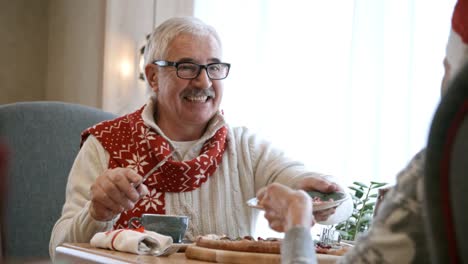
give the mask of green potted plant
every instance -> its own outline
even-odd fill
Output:
[[[345,221],[335,226],[334,229],[338,231],[342,239],[345,240],[354,241],[359,233],[365,232],[368,228],[374,215],[374,211],[378,195],[378,189],[388,184],[384,183],[371,181],[369,185],[355,181],[349,188],[352,192],[350,193],[353,200],[354,207],[352,215]]]

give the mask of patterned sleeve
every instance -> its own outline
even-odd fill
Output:
[[[425,235],[422,214],[422,203],[421,196],[423,185],[423,172],[425,157],[424,149],[415,156],[404,170],[400,172],[397,178],[397,184],[386,195],[380,207],[379,212],[373,221],[371,226],[366,234],[359,237],[356,241],[355,247],[346,254],[340,261],[340,263],[430,263],[429,255],[427,251]]]

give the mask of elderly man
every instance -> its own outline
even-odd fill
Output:
[[[254,214],[245,203],[262,187],[274,182],[297,188],[330,192],[342,189],[322,175],[305,170],[301,163],[290,160],[280,151],[242,127],[229,127],[219,109],[223,94],[223,81],[228,75],[231,65],[223,61],[220,38],[214,29],[195,18],[186,17],[169,19],[155,29],[150,38],[145,54],[146,65],[145,69],[146,79],[154,94],[144,106],[133,113],[95,125],[82,134],[83,144],[69,175],[66,198],[61,218],[57,221],[52,232],[50,250],[52,257],[57,245],[64,242],[89,242],[95,233],[112,229],[126,228],[130,218],[145,213],[189,215],[190,225],[186,235],[188,239],[208,233],[224,234],[235,237],[253,234]],[[316,219],[337,222],[345,219],[351,214],[352,204],[349,198],[349,202],[335,208],[316,213]],[[143,182],[143,176],[170,154],[169,159]]]

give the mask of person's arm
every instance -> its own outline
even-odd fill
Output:
[[[310,227],[293,227],[286,232],[284,238],[282,242],[281,253],[281,264],[313,264],[317,263],[316,253],[314,249],[315,247],[310,231]]]
[[[430,263],[430,255],[427,251],[427,240],[424,229],[422,210],[423,172],[425,156],[423,151],[413,158],[409,164],[398,176],[396,185],[387,194],[385,198],[382,202],[378,213],[375,217],[367,233],[358,237],[354,246],[340,259],[340,263]]]
[[[259,204],[265,208],[265,217],[268,221],[271,228],[276,231],[286,233],[281,245],[281,259],[283,264],[296,264],[307,263],[312,264],[317,262],[314,243],[311,236],[310,229],[314,222],[314,218],[312,214],[312,200],[304,191],[298,190],[294,190],[284,185],[274,183],[258,191],[257,195],[259,200]]]
[[[66,190],[66,199],[62,211],[62,215],[55,224],[51,234],[49,248],[49,252],[53,260],[55,252],[55,248],[62,243],[67,242],[89,242],[92,237],[96,232],[112,229],[113,221],[104,222],[100,222],[93,219],[89,214],[90,198],[90,186],[94,183],[95,179],[107,169],[109,155],[102,147],[95,137],[91,136],[85,141],[76,158],[69,175]]]

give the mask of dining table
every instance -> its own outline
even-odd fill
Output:
[[[246,254],[243,254],[244,259],[240,258],[228,258],[227,255],[222,255],[225,257],[217,257],[214,255],[210,256],[212,261],[207,261],[188,258],[184,252],[179,252],[166,256],[140,255],[129,253],[93,247],[88,243],[63,243],[56,248],[56,251],[54,263],[136,263],[143,264],[147,263],[158,264],[186,264],[219,263],[252,263],[252,259],[248,260],[245,258]],[[318,263],[323,264],[329,264],[334,263],[341,257],[331,255],[317,254]],[[255,264],[270,263],[280,263],[280,257],[277,255],[270,259],[262,258],[255,259]]]

